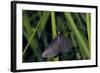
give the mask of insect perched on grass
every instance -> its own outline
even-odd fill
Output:
[[[52,40],[50,44],[47,48],[47,50],[46,48],[42,55],[42,57],[46,58],[50,58],[55,56],[59,54],[60,53],[64,54],[62,53],[66,52],[70,52],[71,51],[73,46],[72,41],[71,39],[60,34],[58,36]]]

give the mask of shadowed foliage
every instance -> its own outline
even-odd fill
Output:
[[[23,46],[22,53],[23,61],[24,63],[31,62],[38,62],[55,61],[72,60],[81,60],[90,59],[90,54],[91,46],[90,48],[91,36],[91,23],[90,18],[91,14],[89,13],[83,13],[65,12],[43,11],[39,11],[23,10],[22,14],[24,15],[22,16],[23,22],[23,37],[22,35],[23,41]],[[70,49],[69,47],[70,45]]]

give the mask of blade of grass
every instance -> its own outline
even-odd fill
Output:
[[[28,34],[30,36],[32,29],[31,25],[30,27],[29,19],[27,15],[28,14],[24,14],[23,19],[23,29],[24,27],[27,32],[27,36]],[[26,29],[26,27],[27,27],[27,28]]]
[[[49,17],[50,13],[48,12],[44,12],[42,16],[35,29],[33,30],[32,28],[32,34],[28,42],[28,43],[25,48],[23,52],[23,56],[27,50],[29,45],[33,45],[34,44],[30,42],[33,40],[34,42],[33,38],[37,30],[37,28],[38,30],[40,25],[45,25]],[[36,55],[38,59],[38,55],[35,48],[33,46],[34,50],[33,48],[35,55],[36,53]]]
[[[76,47],[77,48],[77,46],[78,44],[76,43],[76,40],[75,38],[73,32],[71,32],[71,38],[72,38],[72,41],[75,48],[74,48],[77,51],[76,55],[78,60],[81,59],[81,54],[77,51]],[[82,54],[83,55],[83,54]],[[83,57],[83,56],[82,57]]]
[[[81,19],[80,18],[78,13],[76,13],[74,14],[77,20],[80,25],[79,29],[80,27],[82,29],[83,28]]]
[[[91,29],[90,18],[89,19],[90,14],[88,13],[86,13],[86,20],[87,26],[88,38],[89,44],[89,48],[90,50],[91,40]]]
[[[73,32],[71,32],[71,36],[74,47],[77,47],[77,44],[75,39],[74,36]]]
[[[66,20],[67,21],[68,21],[77,39],[79,43],[77,43],[81,46],[84,53],[85,56],[86,54],[86,58],[89,58],[89,52],[88,48],[85,43],[77,28],[75,23],[74,22],[72,17],[70,13],[64,13]]]
[[[27,50],[29,45],[30,45],[30,43],[34,36],[38,28],[39,24],[38,24],[36,28],[33,32],[28,42],[28,43],[25,48],[23,52],[23,56]]]
[[[27,16],[27,14],[24,14],[24,16],[23,16],[23,27],[25,29],[25,31],[23,30],[23,36],[25,36],[26,40],[29,41],[31,35],[32,34],[33,28],[31,27],[31,24],[30,24],[30,18]],[[35,39],[34,40],[32,39],[31,43],[30,43],[30,46],[32,49],[34,53],[34,55],[33,55],[35,57],[36,55],[38,61],[40,60],[40,57],[38,53],[40,53],[40,50],[38,49],[38,52],[35,54],[35,52],[34,51],[37,51],[35,48],[38,48],[38,45],[37,45],[37,40]],[[23,55],[23,58],[25,55]],[[35,44],[33,45],[33,44]],[[35,30],[35,29],[34,29]],[[34,48],[34,49],[33,49]],[[24,60],[24,59],[23,59]]]
[[[53,40],[57,35],[56,28],[56,21],[55,16],[55,12],[52,11],[51,13],[51,17],[52,27],[52,36]]]
[[[86,23],[86,19],[85,21],[86,17],[85,19],[85,14],[81,13],[80,15],[83,21]]]
[[[52,28],[52,39],[53,39],[57,36],[56,27],[56,21],[55,16],[55,12],[51,11],[51,16]],[[48,58],[48,61],[55,61],[59,60],[59,57],[53,58],[55,57],[51,58]]]

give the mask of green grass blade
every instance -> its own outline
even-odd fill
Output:
[[[89,19],[90,15],[88,12],[86,15],[86,17],[87,29],[88,35],[89,47],[90,49],[91,41],[91,29],[90,18]]]
[[[56,23],[55,12],[53,11],[51,11],[51,19],[52,25],[51,23],[52,27],[52,39],[54,39],[57,35],[56,27]],[[59,60],[59,57],[55,57],[57,58],[54,57],[52,58],[48,58],[48,60],[55,61]]]
[[[78,13],[74,13],[75,16],[80,26],[81,27],[78,27],[82,29],[83,25],[82,27],[82,22]]]
[[[29,45],[31,45],[31,46],[34,48],[33,50],[34,50],[34,52],[38,59],[39,59],[38,54],[36,54],[37,52],[36,52],[36,49],[34,48],[34,46],[32,46],[34,43],[33,42],[35,39],[33,38],[35,34],[37,31],[39,32],[39,31],[41,31],[40,27],[41,25],[45,25],[48,19],[50,14],[49,12],[45,12],[43,14],[35,29],[32,28],[32,33],[30,37],[28,37],[29,39],[28,39],[28,44],[26,46],[23,52],[23,56],[27,50]],[[30,25],[30,24],[27,24]],[[42,28],[43,29],[43,27]],[[24,20],[25,21],[25,20]],[[27,27],[26,27],[27,28]],[[31,30],[31,29],[30,29]],[[31,32],[31,31],[30,32]]]
[[[83,52],[84,50],[84,55],[88,56],[86,57],[89,58],[89,52],[88,48],[85,43],[77,28],[75,22],[74,22],[72,17],[70,13],[64,13],[66,20],[66,22],[67,20],[70,25],[72,29],[72,30],[74,33],[79,43],[78,43],[82,48]]]
[[[27,16],[27,14],[24,14],[24,16],[23,16],[23,27],[25,30],[23,30],[23,34],[28,42],[29,41],[32,34],[33,28],[31,27],[31,24],[29,23],[30,21],[29,17]],[[37,45],[37,41],[35,39],[34,40],[32,39],[31,43],[30,43],[31,48],[34,48],[33,50],[36,51],[36,49],[35,48],[37,48],[38,45]],[[32,56],[37,56],[38,58],[37,60],[41,60],[39,59],[39,54],[37,53],[36,54],[34,53],[35,55]],[[23,54],[23,57],[25,56],[25,54]],[[36,30],[34,29],[34,30]],[[24,51],[24,49],[23,50]],[[35,43],[34,43],[35,42]],[[34,44],[34,45],[33,44]],[[27,50],[26,50],[27,51]],[[38,52],[39,52],[39,51]],[[24,59],[23,59],[24,60]]]
[[[57,36],[56,27],[56,21],[55,16],[55,12],[52,11],[51,13],[51,17],[52,27],[52,38],[55,38]]]
[[[38,28],[39,24],[38,24],[36,28],[32,34],[28,42],[28,43],[25,48],[23,52],[23,56],[27,50],[29,45],[30,45],[30,43],[34,36]]]

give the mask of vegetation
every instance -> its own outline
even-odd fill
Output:
[[[23,62],[36,62],[51,61],[55,61],[72,60],[81,60],[90,59],[91,53],[90,54],[91,46],[90,48],[91,42],[91,23],[90,18],[91,14],[89,13],[81,13],[69,12],[65,12],[43,11],[39,11],[23,10],[23,18],[22,16],[23,22],[23,37],[22,35],[23,41],[23,47],[22,52],[23,52],[22,56],[23,58]],[[57,37],[58,36],[58,32],[61,32],[63,36],[67,37],[71,39],[73,43],[72,45],[74,45],[71,51],[69,52],[65,52],[63,55],[59,54],[57,56],[49,58],[43,58],[42,55],[43,51],[46,49],[53,39]]]

